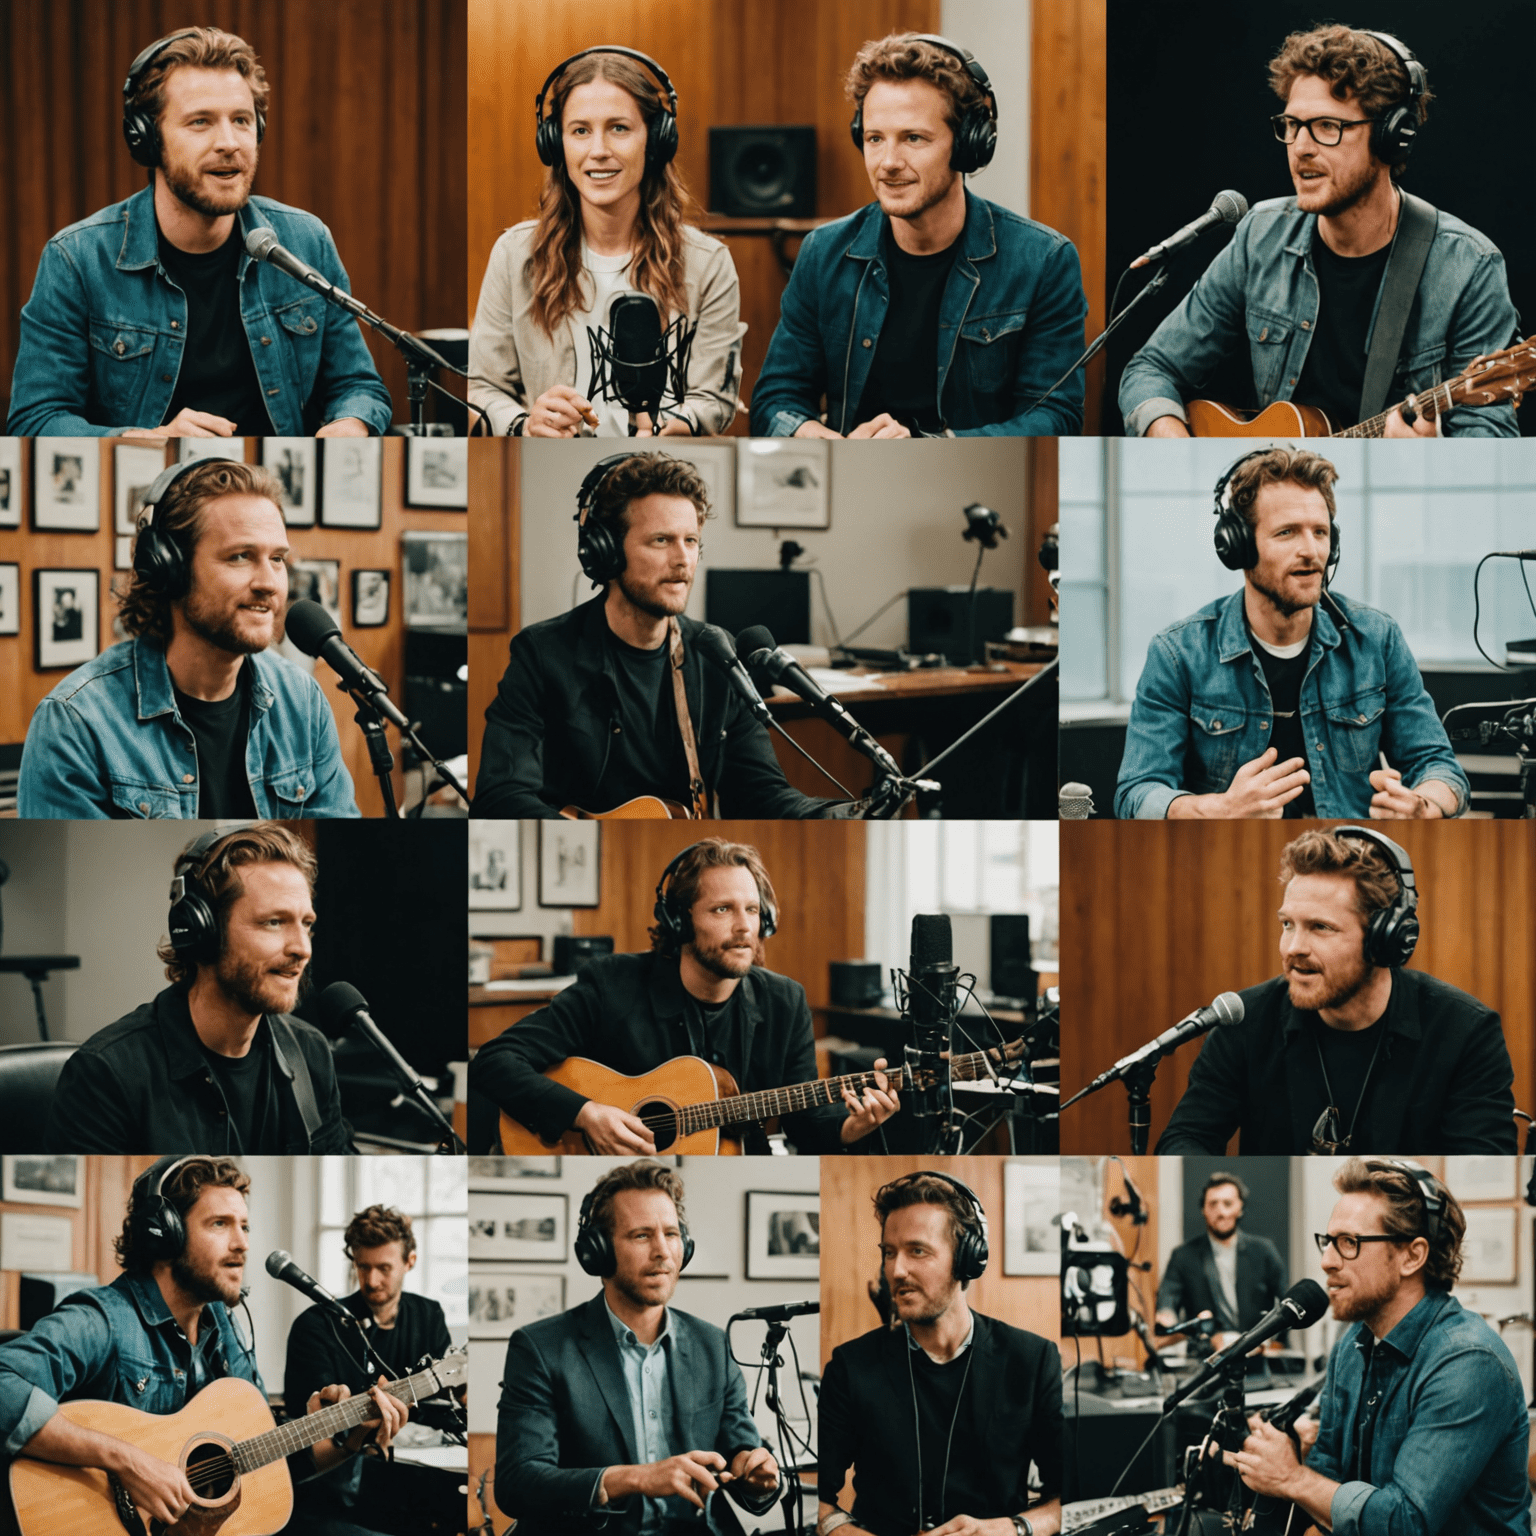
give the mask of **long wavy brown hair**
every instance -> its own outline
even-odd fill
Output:
[[[546,172],[533,251],[528,264],[533,294],[532,315],[547,336],[587,302],[583,289],[581,204],[579,194],[572,184],[562,155]],[[653,298],[667,312],[686,312],[683,220],[698,210],[674,161],[659,169],[648,165],[642,178],[630,276],[635,288]],[[619,86],[634,98],[647,125],[666,107],[666,96],[642,65],[622,55],[596,54],[578,60],[558,78],[546,107],[547,116],[562,122],[566,99],[575,87],[601,78]]]

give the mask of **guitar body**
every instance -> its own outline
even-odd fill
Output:
[[[205,1460],[228,1452],[234,1444],[273,1430],[275,1421],[263,1393],[251,1383],[235,1377],[213,1381],[175,1415],[152,1415],[119,1403],[83,1400],[61,1404],[58,1412],[73,1423],[123,1440],[189,1472],[189,1479],[197,1486],[196,1467]],[[126,1536],[105,1471],[66,1466],[19,1457],[10,1466],[10,1490],[20,1536]],[[199,1497],[185,1517],[173,1527],[153,1526],[153,1536],[272,1536],[287,1525],[293,1510],[292,1484],[286,1461],[279,1460],[245,1474],[216,1480],[211,1497]]]
[[[1327,415],[1319,409],[1289,401],[1277,401],[1256,415],[1239,412],[1214,401],[1196,399],[1186,405],[1189,430],[1193,437],[1245,437],[1260,436],[1286,438],[1332,436],[1335,430]]]
[[[694,1056],[677,1057],[641,1076],[627,1076],[590,1059],[570,1056],[541,1075],[601,1104],[627,1111],[650,1122],[658,1153],[693,1155],[740,1154],[740,1141],[723,1129],[710,1129],[683,1136],[676,1134],[675,1118],[681,1107],[739,1096],[739,1088],[728,1072]],[[549,1142],[503,1113],[500,1118],[501,1148],[505,1155],[589,1155],[592,1149],[581,1132],[574,1129]]]
[[[565,806],[560,814],[571,819],[591,820],[658,819],[691,819],[689,810],[679,803],[652,796],[639,796],[609,811],[594,813],[573,805]]]

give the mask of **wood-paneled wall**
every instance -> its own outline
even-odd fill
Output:
[[[181,27],[210,24],[239,34],[257,49],[272,95],[255,192],[312,212],[329,226],[357,296],[407,330],[465,325],[464,241],[467,174],[464,103],[468,50],[465,0],[115,0],[109,6],[82,0],[13,0],[0,8],[0,162],[6,169],[0,180],[0,397],[8,397],[19,331],[19,311],[31,292],[39,254],[54,232],[140,190],[147,174],[129,158],[121,133],[121,88],[129,63],[146,44]],[[394,398],[396,420],[406,419],[405,371],[392,347],[367,332],[370,349]]]
[[[1112,1166],[1104,1179],[1102,1215],[1119,1241],[1120,1249],[1137,1266],[1148,1264],[1149,1269],[1133,1268],[1130,1274],[1130,1306],[1133,1313],[1141,1313],[1150,1324],[1155,1316],[1157,1291],[1160,1282],[1159,1243],[1158,1159],[1150,1156],[1125,1156],[1124,1161],[1132,1180],[1147,1199],[1148,1222],[1138,1229],[1129,1217],[1112,1215],[1109,1205],[1124,1195],[1119,1165]],[[1137,1335],[1133,1333],[1083,1341],[1082,1358],[1098,1358],[1101,1343],[1105,1361],[1129,1360],[1142,1367],[1146,1353]],[[1077,1344],[1064,1342],[1064,1365],[1075,1364],[1079,1357]]]
[[[397,702],[403,700],[404,628],[404,582],[400,536],[408,529],[451,531],[464,529],[464,514],[404,507],[404,439],[381,439],[383,459],[381,527],[377,530],[292,528],[289,539],[296,559],[336,559],[341,565],[340,599],[342,632],[348,644],[384,678]],[[0,637],[0,676],[16,678],[19,686],[0,689],[0,742],[20,743],[38,702],[67,675],[67,670],[35,671],[34,620],[31,570],[49,567],[94,567],[99,571],[100,649],[116,643],[111,629],[118,609],[109,592],[114,578],[126,583],[128,572],[114,572],[113,439],[100,441],[100,521],[97,533],[31,533],[32,460],[42,440],[23,440],[22,529],[0,531],[0,560],[20,563],[21,635]],[[383,815],[383,803],[352,704],[323,662],[314,668],[333,709],[344,759],[355,785],[359,807],[365,816]],[[357,629],[351,623],[351,572],[356,569],[388,569],[392,573],[388,624],[381,627]],[[389,737],[395,749],[397,798],[403,788],[398,741],[392,730]],[[259,441],[247,438],[244,453],[249,462],[258,458]]]
[[[469,443],[469,529],[473,558],[469,566],[468,609],[468,667],[469,780],[467,786],[472,795],[479,767],[485,714],[508,662],[508,643],[519,628],[520,488],[520,442],[515,439],[471,439]]]
[[[1063,1093],[1070,1094],[1128,1052],[1225,990],[1238,990],[1278,974],[1279,855],[1301,828],[1288,822],[1089,822],[1062,824]],[[1536,955],[1530,915],[1536,902],[1536,824],[1521,822],[1394,823],[1391,833],[1414,861],[1423,933],[1411,965],[1465,990],[1499,1012],[1514,1067],[1516,1104],[1536,1113]],[[1063,1152],[1125,1152],[1129,1146],[1125,1090],[1114,1084],[1064,1113],[1060,1137]],[[1163,1063],[1151,1094],[1153,1146],[1183,1091],[1199,1044],[1189,1044]]]

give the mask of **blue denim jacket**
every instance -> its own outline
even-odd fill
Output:
[[[1299,212],[1294,197],[1257,203],[1190,292],[1125,367],[1117,395],[1128,435],[1141,435],[1161,415],[1188,421],[1183,402],[1198,395],[1218,365],[1247,345],[1257,406],[1290,399],[1303,369],[1319,309],[1319,290],[1311,255],[1316,216]],[[1442,210],[1403,339],[1388,404],[1455,377],[1475,357],[1507,347],[1518,334],[1519,317],[1509,296],[1503,256],[1483,235]],[[1519,436],[1513,405],[1506,403],[1487,407],[1456,407],[1441,419],[1446,435]]]
[[[54,234],[43,250],[30,300],[23,308],[9,411],[9,433],[24,436],[114,435],[127,427],[159,427],[175,392],[187,329],[187,299],[160,265],[151,188]],[[239,268],[242,318],[275,436],[307,436],[329,421],[354,416],[379,434],[391,423],[391,400],[353,319],[283,271],[241,253]],[[349,282],[327,227],[312,215],[264,197],[253,197],[238,215],[238,238],[259,227],[273,227],[281,243],[344,290]]]
[[[247,1380],[265,1392],[257,1366],[235,1333],[224,1304],[206,1303],[201,1316],[196,1347],[191,1346],[174,1320],[152,1275],[129,1271],[108,1286],[75,1293],[21,1336],[0,1347],[0,1451],[13,1458],[53,1416],[62,1401],[82,1398],[111,1401],[154,1414],[175,1414],[211,1380],[232,1376]]]
[[[1511,1352],[1487,1324],[1448,1293],[1431,1291],[1373,1348],[1367,1405],[1378,1397],[1367,1465],[1353,1481],[1357,1424],[1364,1392],[1367,1331],[1362,1323],[1353,1325],[1333,1348],[1319,1408],[1320,1434],[1306,1465],[1340,1484],[1331,1501],[1332,1536],[1530,1536],[1531,1495],[1526,1473],[1529,1426],[1519,1374]]]
[[[113,646],[66,677],[39,704],[28,727],[20,769],[19,815],[24,818],[195,818],[198,814],[198,768],[194,735],[178,713],[164,648],[157,640],[142,637]],[[342,760],[334,717],[318,682],[300,668],[271,652],[249,655],[245,664],[253,669],[245,769],[259,816],[286,819],[359,816],[351,779]]]
[[[942,418],[953,435],[1077,435],[1082,431],[1084,384],[1080,369],[1038,410],[1025,409],[1067,371],[1083,348],[1087,306],[1076,249],[1064,235],[968,193],[962,245],[943,292],[939,315],[937,393]],[[791,436],[803,422],[817,418],[825,394],[828,427],[845,435],[854,427],[888,305],[889,285],[882,253],[882,234],[890,222],[876,202],[808,234],[799,250],[764,365],[751,393],[751,431],[756,436]]]
[[[1224,793],[1240,766],[1259,757],[1271,744],[1272,708],[1268,687],[1245,620],[1243,588],[1161,631],[1151,640],[1130,716],[1115,805],[1117,817],[1162,818],[1178,795]],[[1409,788],[1434,777],[1457,792],[1457,815],[1466,809],[1470,790],[1399,627],[1387,614],[1333,593],[1353,627],[1343,636],[1325,609],[1313,609],[1314,639],[1300,697],[1311,789],[1318,817],[1365,818],[1373,791],[1368,779],[1382,750]]]

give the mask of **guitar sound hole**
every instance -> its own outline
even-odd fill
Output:
[[[207,1442],[194,1447],[188,1455],[186,1469],[189,1482],[200,1497],[210,1500],[221,1500],[235,1484],[235,1469],[227,1447],[217,1442]]]
[[[665,1151],[677,1139],[678,1131],[676,1114],[672,1107],[660,1100],[643,1101],[632,1113],[644,1121],[652,1132],[657,1152]]]

